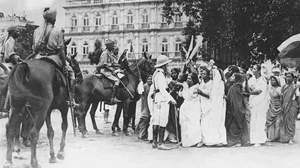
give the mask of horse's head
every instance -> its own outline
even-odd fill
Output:
[[[83,80],[83,75],[82,75],[80,67],[78,61],[75,59],[77,55],[77,51],[74,55],[72,55],[66,59],[73,70],[74,71],[76,80],[78,84],[81,84]]]
[[[155,69],[154,64],[155,66],[155,62],[152,59],[152,55],[148,56],[145,52],[143,55],[143,58],[139,61],[138,65],[141,72],[141,75],[142,79],[147,78],[147,76],[154,73]]]
[[[118,63],[121,67],[121,69],[128,70],[129,70],[129,63],[126,57],[127,49],[125,49],[119,58]]]

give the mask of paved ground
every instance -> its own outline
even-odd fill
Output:
[[[129,137],[121,134],[117,137],[111,136],[110,124],[103,124],[103,113],[98,112],[96,119],[100,129],[105,135],[96,135],[92,128],[89,116],[87,119],[89,133],[89,137],[85,139],[82,138],[77,130],[77,137],[73,136],[72,128],[70,124],[67,136],[66,155],[65,160],[52,164],[48,163],[49,153],[48,141],[46,134],[46,127],[44,126],[41,131],[39,145],[37,152],[39,163],[43,168],[74,168],[101,167],[118,168],[122,167],[139,168],[173,167],[196,168],[227,167],[248,168],[273,168],[278,167],[282,168],[297,167],[300,165],[300,130],[300,122],[297,122],[297,134],[295,138],[296,142],[294,145],[275,143],[269,143],[265,146],[257,148],[251,147],[229,148],[210,148],[206,147],[200,148],[185,148],[181,147],[168,151],[152,150],[150,143],[139,141],[135,134]],[[6,146],[5,133],[5,124],[8,119],[0,119],[0,162],[2,165],[5,161]],[[58,152],[61,134],[60,127],[61,120],[58,112],[54,112],[52,117],[55,134],[55,148]],[[14,167],[23,167],[30,162],[30,148],[22,148],[22,155],[29,159],[21,160],[14,160]],[[112,112],[110,115],[110,121],[114,120]]]

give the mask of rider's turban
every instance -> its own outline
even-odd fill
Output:
[[[106,39],[105,45],[108,46],[114,46],[114,41],[113,41],[109,39],[107,41]]]
[[[44,19],[56,19],[57,11],[55,10],[53,10],[49,8],[45,8],[44,13],[43,11],[43,15]]]

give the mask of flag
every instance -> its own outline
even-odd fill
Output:
[[[186,57],[187,61],[189,59],[190,55],[191,52],[193,48],[193,44],[194,36],[193,37],[192,35],[191,40],[188,51]]]
[[[293,42],[288,45],[279,53],[280,63],[289,67],[298,67],[300,64],[300,41],[296,41],[294,42]]]
[[[295,34],[297,35],[292,36],[286,40],[279,46],[277,48],[279,52],[280,52],[290,44],[293,42],[298,41],[300,41],[300,34]]]
[[[202,44],[203,37],[200,35],[198,36],[197,37],[197,41],[196,45],[190,55],[189,60],[191,60],[194,56],[198,50],[199,48]]]

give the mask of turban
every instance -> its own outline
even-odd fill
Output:
[[[113,46],[114,45],[114,41],[113,41],[109,39],[105,42],[106,47],[107,46]]]
[[[43,13],[44,20],[45,19],[56,19],[57,11],[55,10],[47,9],[49,10],[45,10]]]
[[[15,31],[18,30],[18,26],[16,25],[12,25],[7,28],[7,32]]]

